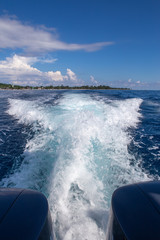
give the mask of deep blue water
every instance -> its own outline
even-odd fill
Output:
[[[114,190],[118,187],[128,183],[150,180],[159,179],[160,171],[160,91],[116,91],[112,90],[88,91],[50,91],[44,90],[38,91],[0,91],[0,171],[1,187],[22,187],[36,189],[43,192],[48,198],[52,215],[54,229],[57,239],[105,239],[105,234],[107,223],[107,219],[111,196]]]

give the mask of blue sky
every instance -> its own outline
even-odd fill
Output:
[[[160,0],[62,0],[29,0],[25,1],[19,0],[0,0],[0,82],[29,85],[98,85],[103,84],[116,87],[129,87],[133,89],[160,89]]]

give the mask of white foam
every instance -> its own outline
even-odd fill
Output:
[[[93,239],[105,239],[105,235],[107,220],[107,213],[110,203],[111,195],[115,188],[124,184],[148,179],[147,175],[139,167],[133,156],[128,153],[127,145],[132,141],[128,129],[136,127],[140,120],[141,116],[139,112],[139,108],[142,101],[141,99],[115,100],[111,100],[106,103],[102,100],[95,101],[87,95],[77,94],[66,94],[59,102],[57,106],[39,106],[37,102],[32,101],[10,100],[10,106],[8,113],[17,118],[21,123],[31,125],[35,133],[34,138],[29,141],[24,152],[24,161],[20,168],[14,170],[12,175],[2,181],[5,186],[29,187],[38,189],[49,195],[48,197],[52,215],[54,228],[58,239]],[[130,162],[132,159],[132,166]]]
[[[45,109],[36,102],[38,101],[30,101],[15,99],[9,99],[10,108],[8,109],[7,113],[15,117],[21,123],[28,125],[34,124],[35,128],[37,125],[37,124],[43,126],[43,128],[50,128],[50,120],[48,116],[48,109]]]

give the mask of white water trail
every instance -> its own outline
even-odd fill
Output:
[[[140,120],[139,108],[142,101],[141,99],[111,100],[108,104],[101,100],[93,100],[89,95],[77,94],[65,94],[63,98],[59,100],[58,105],[47,106],[39,105],[35,101],[10,100],[10,106],[8,113],[18,119],[19,122],[26,125],[30,125],[35,133],[34,137],[29,141],[24,152],[24,161],[18,169],[14,169],[12,174],[3,180],[3,186],[26,187],[40,190],[47,194],[51,210],[53,221],[53,226],[58,240],[65,240],[84,239],[91,240],[105,239],[105,234],[107,222],[107,217],[111,196],[116,187],[129,183],[150,179],[138,166],[138,162],[129,154],[127,146],[130,144],[131,138],[128,130],[136,127]]]

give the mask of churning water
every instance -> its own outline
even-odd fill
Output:
[[[44,193],[48,199],[53,221],[53,228],[56,234],[57,240],[80,240],[82,239],[91,240],[105,239],[106,230],[111,197],[114,190],[118,187],[128,183],[147,180],[158,179],[160,174],[160,167],[159,163],[160,157],[160,91],[138,91],[110,91],[0,91],[0,111],[1,115],[0,126],[0,167],[1,187],[15,187],[36,189]]]

